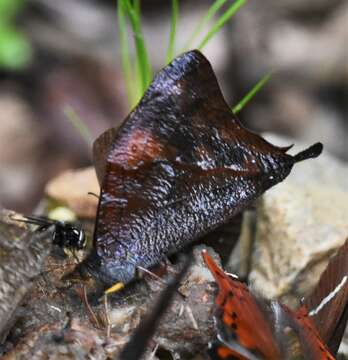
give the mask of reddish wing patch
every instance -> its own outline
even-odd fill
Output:
[[[287,355],[291,357],[302,356],[314,360],[334,360],[347,323],[348,293],[348,239],[330,262],[320,279],[312,294],[306,299],[301,307],[295,312],[285,305],[274,301],[277,316],[273,319],[266,319],[255,298],[244,284],[229,277],[218,267],[207,253],[203,253],[204,259],[219,286],[219,292],[216,298],[216,304],[219,310],[221,322],[225,328],[219,343],[215,343],[213,347],[213,359],[253,359],[254,353],[268,359],[277,358],[279,351],[270,326],[270,321],[276,321],[277,333],[277,341],[281,341],[284,347],[285,340],[289,338],[289,330],[292,329],[292,334],[296,336],[295,342],[288,342]],[[253,353],[250,355],[236,350],[233,341],[237,341],[242,347]],[[232,342],[228,341],[229,336],[233,338]],[[229,334],[226,329],[230,330]]]
[[[303,305],[295,312],[290,309],[284,305],[282,305],[283,309],[287,313],[289,320],[289,326],[294,330],[298,337],[300,344],[302,348],[302,354],[305,354],[307,359],[316,360],[334,360],[335,358],[330,352],[330,351],[323,341],[313,321],[309,315],[307,308]]]
[[[308,310],[311,318],[324,342],[327,344],[331,352],[335,355],[341,342],[343,334],[346,328],[348,313],[348,239],[334,257],[330,261],[326,269],[321,276],[318,284],[310,295],[304,300],[304,305]]]
[[[229,329],[231,338],[235,341],[248,352],[269,359],[281,359],[280,350],[274,339],[271,328],[263,312],[260,308],[255,298],[249,291],[246,285],[232,278],[223,272],[216,264],[207,252],[203,252],[203,257],[206,263],[214,277],[219,287],[219,292],[216,298],[216,304],[221,314],[221,318],[225,328]],[[239,351],[232,347],[223,344],[215,349],[222,359],[236,356],[240,359],[250,358],[243,355]]]
[[[117,128],[110,128],[103,133],[94,141],[93,146],[93,160],[99,184],[101,185],[105,176],[106,172],[106,167],[107,161],[106,163],[107,156],[113,141],[117,133]]]
[[[238,359],[239,360],[249,360],[249,357],[246,357],[235,351],[227,347],[222,344],[215,344],[211,352],[210,350],[210,355],[213,359],[222,360]]]

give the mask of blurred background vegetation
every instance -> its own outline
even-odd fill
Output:
[[[0,205],[30,213],[41,197],[44,185],[51,178],[66,169],[85,166],[91,163],[90,147],[67,118],[75,116],[82,119],[93,139],[105,129],[119,123],[129,111],[129,91],[123,80],[125,72],[122,56],[120,21],[117,11],[119,4],[116,0],[0,0]],[[233,107],[261,77],[271,70],[275,71],[270,81],[238,115],[245,125],[257,131],[274,132],[305,141],[322,141],[327,149],[343,160],[348,160],[348,92],[348,52],[347,45],[348,3],[344,0],[266,0],[249,2],[204,46],[203,51],[215,69],[227,101]],[[141,21],[148,59],[154,71],[158,71],[174,54],[178,54],[191,43],[199,45],[204,38],[205,30],[210,30],[234,1],[219,1],[225,5],[203,24],[203,28],[198,32],[203,37],[190,39],[214,1],[180,0],[176,25],[175,48],[168,47],[173,16],[172,0],[147,0],[141,2]],[[129,46],[131,62],[135,61],[136,47]],[[127,36],[131,45],[132,41],[130,25]]]
[[[0,3],[0,67],[4,69],[13,70],[19,70],[28,65],[31,59],[31,47],[29,41],[23,33],[17,28],[16,23],[17,16],[21,11],[25,4],[23,0],[1,0]]]

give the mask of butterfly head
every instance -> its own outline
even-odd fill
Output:
[[[99,273],[98,274],[99,278],[104,284],[111,285],[117,282],[120,282],[126,284],[130,282],[134,278],[136,273],[136,269],[135,265],[131,262],[127,261],[118,262],[113,259],[105,262],[103,261],[99,269]]]
[[[99,256],[96,251],[92,251],[92,253],[80,264],[79,269],[80,273],[85,277],[92,277],[96,280],[107,286],[110,286],[118,282],[126,284],[130,282],[135,277],[136,271],[136,266],[132,260],[126,259],[122,257],[111,257]]]

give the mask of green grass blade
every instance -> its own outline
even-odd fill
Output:
[[[132,104],[131,103],[131,108],[133,108],[138,102],[142,96],[143,94],[143,90],[142,79],[140,74],[141,70],[137,61],[135,61],[133,68],[134,68],[133,79],[133,86],[134,100]]]
[[[127,10],[128,18],[129,18],[133,33],[136,51],[137,64],[141,81],[141,93],[143,94],[152,80],[152,69],[149,61],[144,39],[143,37],[140,18],[140,6],[135,3],[135,7],[132,6],[129,0],[123,0]]]
[[[198,46],[198,49],[202,49],[208,42],[225,24],[228,21],[235,15],[242,6],[244,6],[247,0],[236,0],[221,16],[212,27],[210,30],[203,39]]]
[[[121,59],[122,69],[127,96],[130,106],[133,106],[135,102],[134,86],[132,72],[132,67],[131,62],[128,45],[128,40],[126,20],[126,8],[124,2],[120,0],[117,4],[118,25],[119,31],[119,38],[121,55]]]
[[[92,134],[83,121],[77,114],[75,110],[70,105],[66,105],[63,109],[63,112],[67,119],[77,131],[81,137],[86,143],[90,148],[92,146],[93,138]]]
[[[220,8],[224,5],[227,0],[216,0],[210,7],[205,15],[198,24],[191,36],[187,42],[184,47],[184,51],[186,51],[192,48],[194,42],[204,27],[214,16]]]
[[[171,27],[169,40],[169,44],[166,57],[166,62],[168,63],[174,58],[175,44],[177,21],[178,16],[179,8],[178,0],[172,0],[172,8]]]
[[[141,13],[141,1],[139,0],[135,0],[133,1],[134,5],[134,8],[138,18],[140,19]]]
[[[236,114],[240,112],[245,106],[265,85],[270,79],[273,73],[272,71],[262,77],[254,86],[242,99],[236,106],[234,106],[232,110],[234,114]]]

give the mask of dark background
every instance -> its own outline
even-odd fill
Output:
[[[120,122],[129,111],[123,83],[118,47],[116,1],[86,0],[26,0],[12,19],[13,26],[24,38],[31,50],[31,58],[20,67],[0,66],[0,205],[20,211],[31,212],[42,196],[44,185],[48,180],[66,169],[86,166],[91,163],[90,149],[62,112],[67,104],[73,108],[95,137],[105,129]],[[348,3],[344,0],[265,0],[249,2],[208,45],[203,52],[210,60],[217,74],[227,101],[232,105],[236,104],[255,83],[271,69],[275,70],[273,78],[257,96],[239,115],[243,123],[254,130],[278,133],[307,142],[322,141],[327,150],[344,160],[348,159],[347,89],[348,75]],[[171,0],[143,0],[143,26],[151,60],[156,71],[163,66],[167,45]],[[212,1],[181,0],[177,47],[178,52]]]

